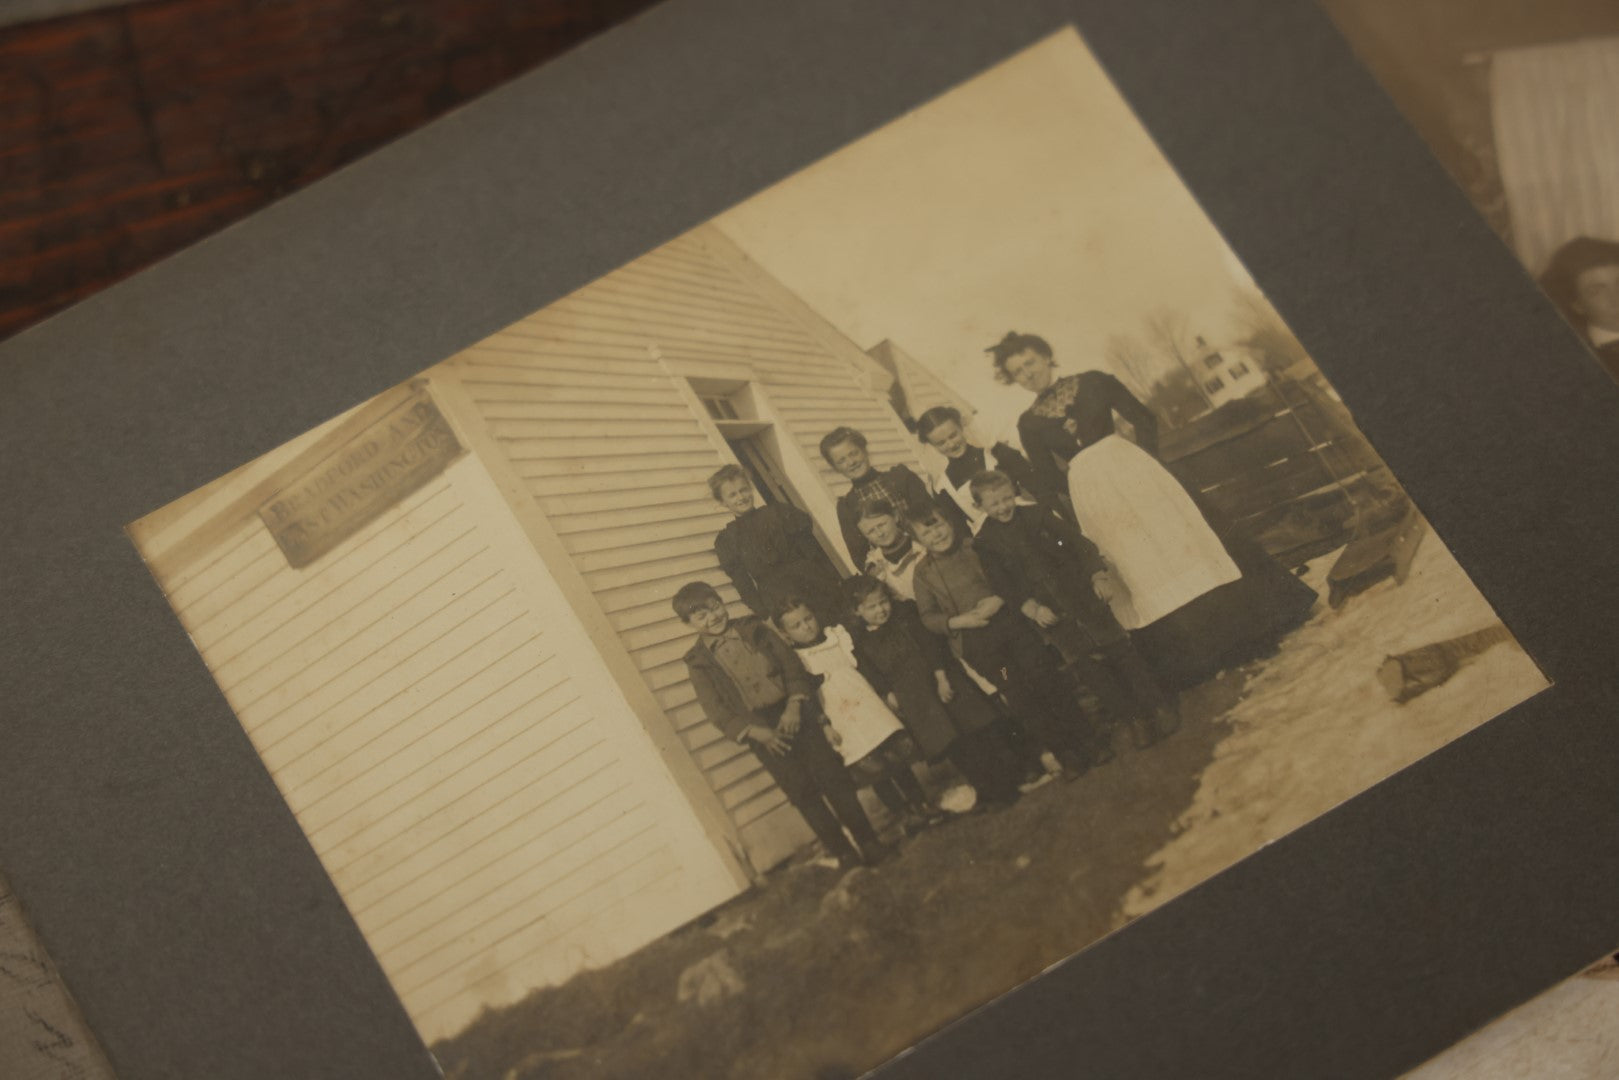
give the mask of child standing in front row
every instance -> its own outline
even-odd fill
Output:
[[[953,652],[994,683],[1006,697],[1014,715],[1019,717],[1073,777],[1113,756],[1058,672],[1056,659],[1028,620],[1008,609],[1004,599],[996,594],[970,540],[929,506],[906,514],[915,537],[929,553],[917,568],[913,581],[920,618],[926,629],[946,637]]]
[[[700,636],[683,659],[705,717],[726,735],[750,748],[829,853],[844,866],[881,862],[891,853],[878,837],[861,807],[857,790],[838,752],[827,742],[813,680],[792,648],[758,616],[732,619],[716,589],[703,580],[684,584],[673,597],[674,612]],[[859,846],[858,851],[844,834],[845,825]]]
[[[879,579],[859,574],[845,582],[845,596],[861,630],[855,637],[855,655],[865,676],[898,712],[901,720],[929,761],[947,758],[975,790],[979,807],[992,810],[1009,805],[1019,797],[1020,767],[1008,743],[997,708],[951,654],[944,639],[923,629],[912,603],[898,603]]]
[[[841,625],[822,626],[807,602],[791,597],[777,605],[772,620],[792,646],[807,671],[821,677],[820,705],[833,734],[832,742],[859,786],[870,786],[884,805],[900,819],[907,832],[938,821],[940,817],[911,770],[910,761],[915,755],[915,745],[859,665],[851,633]]]
[[[1060,652],[1068,669],[1080,685],[1091,690],[1114,719],[1132,724],[1138,746],[1145,746],[1174,731],[1179,723],[1170,700],[1106,602],[1097,594],[1096,581],[1108,569],[1099,551],[1071,522],[1049,507],[1018,504],[1014,480],[996,469],[978,473],[969,483],[973,497],[987,516],[974,543],[994,589],[1010,606],[1031,621]]]

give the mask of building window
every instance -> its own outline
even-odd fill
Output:
[[[700,400],[706,409],[710,417],[715,420],[736,420],[741,419],[734,400],[729,396],[700,395]]]
[[[794,506],[816,517],[814,504],[799,493],[805,490],[817,490],[819,482],[813,463],[804,460],[804,449],[785,432],[779,431],[761,386],[735,380],[686,377],[691,396],[707,414],[707,423],[728,447],[737,464],[743,468],[760,503],[779,503]],[[831,567],[842,567],[842,557],[818,522],[814,533]],[[823,509],[828,524],[836,525],[830,502]]]
[[[1212,352],[1203,359],[1206,367],[1213,369],[1219,366],[1223,361],[1222,355],[1218,352]]]
[[[1224,388],[1224,380],[1217,375],[1203,382],[1205,390],[1211,394],[1215,393]]]
[[[1228,372],[1236,379],[1249,373],[1248,365],[1242,361],[1238,361],[1233,363]]]

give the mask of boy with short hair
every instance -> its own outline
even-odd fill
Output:
[[[1148,745],[1179,726],[1169,700],[1108,605],[1097,593],[1095,582],[1108,569],[1098,549],[1067,519],[1049,507],[1018,503],[1014,479],[998,470],[980,471],[969,483],[972,497],[986,516],[974,543],[991,585],[1011,609],[1026,617],[1061,654],[1067,668],[1080,684],[1094,693],[1108,713],[1133,725],[1138,745]]]
[[[1113,756],[1064,683],[1056,661],[1027,619],[1012,611],[994,589],[970,540],[933,508],[922,507],[907,513],[907,521],[918,541],[928,552],[913,576],[921,624],[931,631],[946,636],[953,652],[996,685],[1005,694],[1014,714],[1027,721],[1035,734],[1071,774],[1079,775]]]
[[[844,867],[881,862],[890,852],[879,839],[859,802],[857,791],[839,753],[827,741],[815,693],[815,683],[791,647],[758,616],[732,619],[717,591],[705,581],[692,581],[681,587],[671,602],[677,616],[700,635],[683,659],[705,716],[726,735],[751,749],[830,854]],[[843,832],[845,825],[860,847],[856,849]]]

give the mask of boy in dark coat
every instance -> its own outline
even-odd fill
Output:
[[[953,652],[1001,689],[1012,709],[1071,774],[1077,775],[1111,758],[1111,751],[1083,711],[1058,670],[1058,662],[1029,621],[1009,608],[991,584],[972,542],[932,507],[906,514],[915,537],[929,553],[917,568],[913,581],[920,620],[927,630],[946,637]]]
[[[922,627],[913,602],[896,599],[880,580],[859,574],[844,583],[846,601],[854,613],[855,649],[860,670],[894,709],[928,761],[947,758],[975,790],[980,808],[993,809],[1009,805],[1019,797],[1020,770],[994,704],[968,676],[943,639]]]
[[[726,735],[750,748],[829,853],[844,866],[883,861],[891,852],[878,838],[858,799],[857,790],[838,752],[827,741],[812,679],[791,647],[761,619],[751,616],[732,620],[719,594],[705,581],[684,584],[672,600],[673,611],[700,636],[683,659],[705,716]],[[857,851],[843,832],[845,825],[860,847]]]
[[[1107,570],[1099,551],[1073,524],[1049,507],[1018,504],[1014,480],[997,470],[985,470],[971,480],[971,492],[986,518],[974,543],[995,593],[1034,624],[1062,655],[1067,668],[1080,684],[1092,691],[1112,717],[1131,722],[1140,744],[1150,743],[1177,726],[1170,702],[1105,601],[1098,596],[1093,579]]]

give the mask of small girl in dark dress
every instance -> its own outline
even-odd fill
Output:
[[[1170,701],[1104,599],[1099,596],[1094,582],[1108,571],[1099,551],[1066,517],[1049,507],[1018,504],[1013,480],[1001,472],[984,470],[970,481],[970,491],[987,517],[974,545],[996,594],[1034,623],[1063,657],[1066,667],[1080,685],[1092,691],[1112,718],[1133,725],[1138,746],[1145,746],[1173,732],[1180,724]]]
[[[732,463],[716,471],[707,481],[713,497],[734,516],[721,531],[714,542],[715,556],[737,590],[742,601],[753,612],[767,618],[775,605],[788,597],[803,597],[824,624],[839,621],[841,608],[840,577],[813,532],[813,519],[801,509],[779,501],[756,506],[754,489],[744,469]]]
[[[991,810],[1009,805],[1018,798],[1021,769],[1009,745],[997,707],[964,672],[943,638],[922,628],[914,603],[896,600],[879,580],[859,574],[844,583],[845,595],[856,620],[855,649],[861,671],[895,710],[927,760],[948,759],[975,790],[980,808]]]

